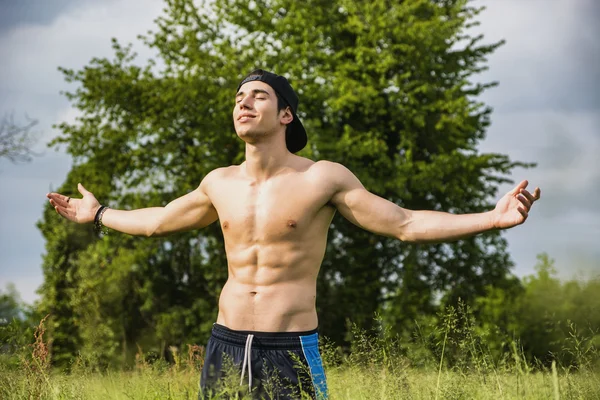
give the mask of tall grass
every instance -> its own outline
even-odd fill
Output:
[[[436,397],[446,399],[600,399],[600,375],[591,371],[572,372],[564,371],[538,372],[521,375],[518,371],[503,371],[492,377],[488,377],[447,369],[440,374],[436,371],[414,369],[409,367],[393,372],[381,365],[363,366],[340,365],[326,368],[331,399],[432,399]],[[82,372],[66,374],[54,372],[47,375],[48,380],[30,381],[18,371],[0,371],[0,398],[5,399],[182,399],[197,399],[199,372],[194,369],[159,368],[149,366],[141,370],[116,372],[112,371],[90,373]],[[231,382],[230,393],[237,393],[239,380]]]
[[[393,335],[381,322],[373,332],[352,329],[352,348],[347,353],[326,340],[321,345],[331,399],[572,399],[600,399],[600,372],[595,366],[599,356],[595,348],[585,347],[580,334],[574,331],[569,340],[576,342],[564,345],[573,350],[577,368],[553,362],[550,367],[528,363],[515,341],[503,359],[494,359],[473,328],[468,311],[449,308],[427,338],[419,337],[411,343]],[[161,360],[148,360],[140,348],[134,367],[127,371],[99,370],[91,365],[89,360],[78,359],[67,374],[50,368],[48,343],[44,338],[45,328],[43,319],[34,335],[34,342],[19,354],[19,364],[0,362],[0,399],[196,399],[203,354],[200,346],[188,346],[187,351],[171,347],[172,363]],[[250,398],[243,392],[239,391],[239,375],[224,384],[223,393],[230,393],[229,398]],[[434,351],[425,351],[418,346],[434,346]]]

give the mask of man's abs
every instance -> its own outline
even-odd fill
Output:
[[[281,282],[265,286],[239,283],[230,277],[222,290],[219,303],[219,314],[216,322],[231,329],[238,330],[269,332],[283,332],[306,331],[315,329],[318,324],[315,306],[316,291],[315,282],[310,280]]]
[[[222,290],[219,303],[219,314],[217,322],[231,329],[252,331],[277,332],[307,331],[317,328],[317,318],[315,306],[316,292],[316,281],[324,249],[321,248],[322,239],[314,243],[308,239],[298,243],[285,241],[273,244],[254,246],[228,246],[227,251],[229,267],[229,275],[228,280]]]

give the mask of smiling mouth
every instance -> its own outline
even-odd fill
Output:
[[[239,122],[244,122],[249,120],[255,118],[255,116],[249,115],[243,115],[237,118]]]

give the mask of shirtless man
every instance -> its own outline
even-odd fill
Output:
[[[296,397],[298,385],[317,398],[327,398],[327,389],[317,343],[316,280],[326,247],[327,232],[336,209],[351,222],[368,231],[410,242],[452,241],[490,230],[510,228],[524,222],[533,203],[541,197],[539,187],[532,194],[526,190],[527,181],[522,182],[500,199],[493,211],[476,214],[455,215],[441,212],[406,210],[366,190],[352,172],[339,164],[327,161],[314,162],[294,154],[306,145],[307,135],[297,116],[298,97],[285,78],[262,70],[257,70],[248,75],[239,86],[233,111],[236,134],[246,142],[245,160],[242,164],[216,169],[205,176],[197,189],[164,206],[127,211],[104,208],[80,183],[77,187],[84,198],[74,199],[55,193],[48,194],[49,201],[61,216],[79,223],[96,223],[124,233],[149,237],[202,228],[218,220],[222,228],[228,262],[228,279],[220,295],[218,317],[206,350],[206,358],[200,384],[205,393],[217,383],[225,357],[242,366],[242,381],[248,375],[249,389],[262,396],[273,372],[284,386],[279,392],[288,397]],[[305,374],[294,367],[294,358],[305,366]]]

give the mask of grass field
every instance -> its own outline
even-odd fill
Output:
[[[471,329],[466,329],[458,342],[448,339],[449,329],[440,345],[441,352],[438,360],[422,349],[411,352],[396,338],[383,331],[378,335],[370,336],[360,331],[354,332],[351,352],[345,352],[326,340],[320,344],[327,377],[330,399],[538,399],[542,400],[575,399],[600,399],[600,366],[595,346],[575,353],[574,364],[562,367],[553,362],[550,367],[530,365],[520,353],[517,346],[501,360],[494,361],[486,347],[473,337]],[[44,325],[42,320],[34,336],[36,342],[13,354],[0,354],[0,400],[51,399],[129,400],[134,399],[197,399],[203,350],[202,346],[188,346],[187,356],[174,347],[169,348],[173,363],[154,358],[150,362],[141,352],[136,355],[135,364],[128,370],[100,368],[98,363],[81,357],[77,358],[68,373],[51,368],[48,345],[43,339]],[[237,395],[216,397],[242,399],[251,397],[240,393],[239,370],[232,369],[232,379],[227,380],[222,391]],[[447,345],[451,343],[458,346],[449,352]]]
[[[327,373],[331,399],[502,399],[600,399],[600,374],[589,371],[570,373],[553,371],[529,373],[507,371],[503,372],[481,374],[476,372],[444,371],[440,373],[409,368],[403,370],[395,368],[394,372],[382,367],[354,367],[343,366],[328,368]],[[128,399],[197,399],[199,372],[192,368],[167,368],[145,367],[134,371],[97,373],[79,371],[68,374],[51,373],[47,374],[8,370],[0,371],[0,399]]]

